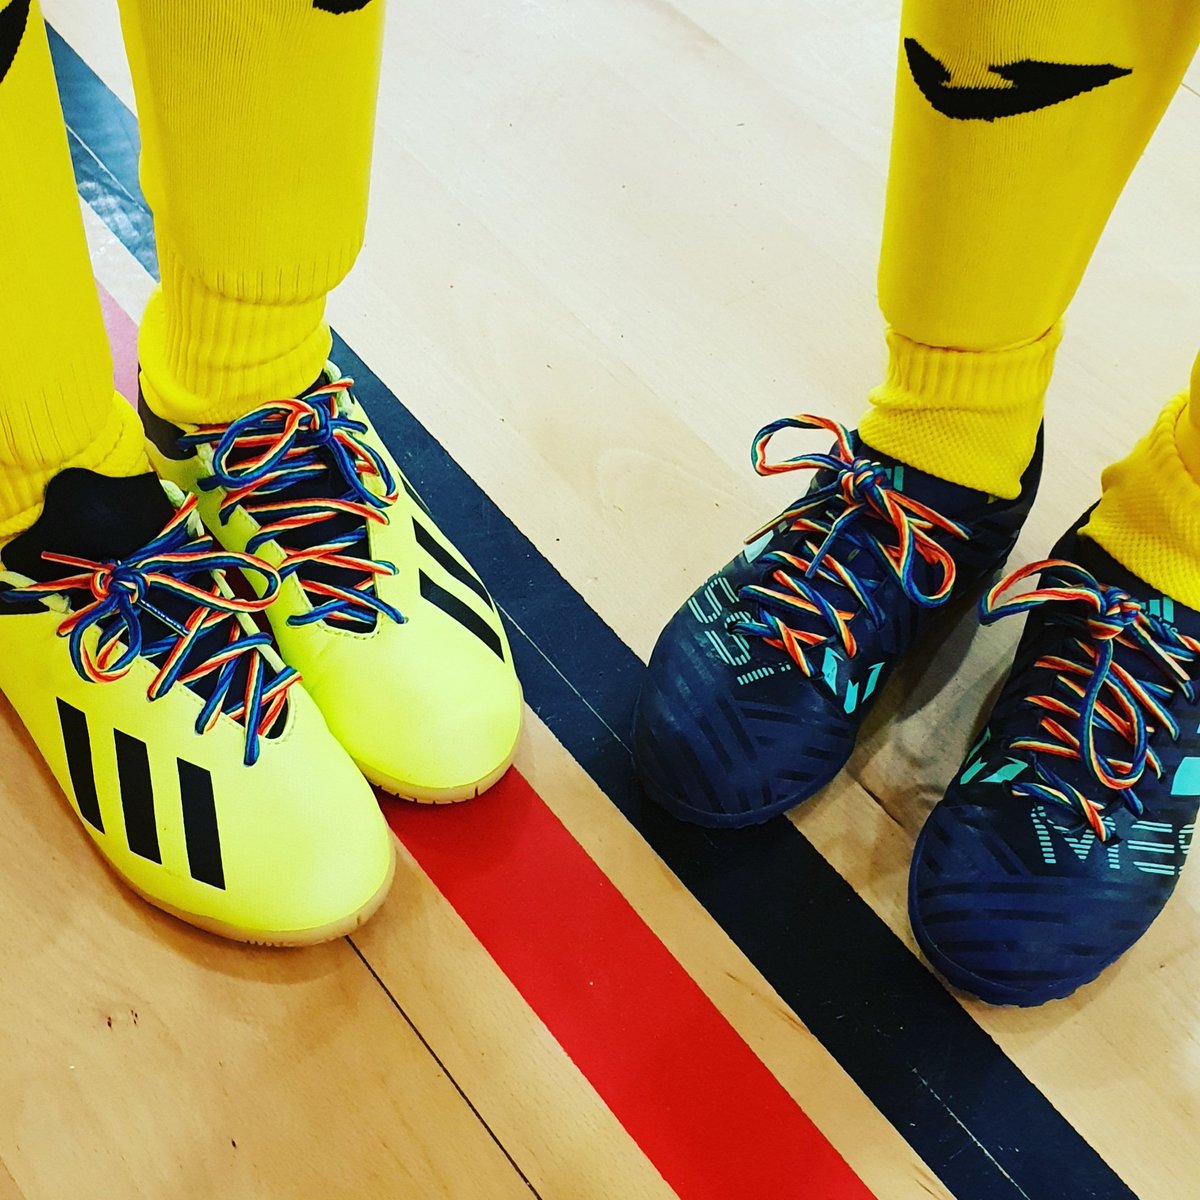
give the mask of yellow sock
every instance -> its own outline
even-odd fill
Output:
[[[330,350],[330,334],[324,319],[325,296],[348,272],[362,245],[382,36],[383,0],[356,5],[308,0],[169,0],[120,0],[121,19],[133,76],[143,141],[141,180],[154,216],[162,283],[148,305],[138,344],[146,399],[159,415],[176,422],[227,421],[263,401],[294,394],[315,380]]]
[[[1190,394],[1181,394],[1165,407],[1152,429],[1127,458],[1107,468],[1102,477],[1104,493],[1084,532],[1136,575],[1163,593],[1195,609],[1200,609],[1200,355],[1193,368]]]
[[[943,478],[1008,498],[1018,495],[1020,475],[1031,457],[1060,332],[1059,325],[1117,197],[1200,42],[1200,5],[1193,0],[1092,0],[905,0],[888,193],[879,281],[881,304],[890,326],[888,378],[871,396],[872,408],[859,427],[869,445]]]
[[[21,37],[10,65],[0,57],[0,160],[18,168],[0,190],[0,337],[5,345],[0,357],[0,541],[28,527],[40,513],[45,483],[65,467],[78,466],[117,476],[150,470],[144,455],[142,429],[131,407],[114,393],[112,363],[90,264],[43,22],[36,1],[23,22],[15,5],[0,5],[0,20]]]

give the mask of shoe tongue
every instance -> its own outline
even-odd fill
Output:
[[[304,551],[349,534],[356,535],[341,550],[347,556],[369,558],[368,534],[365,519],[355,514],[331,511],[325,520],[281,531],[275,538],[286,552]],[[326,446],[314,446],[307,449],[324,470],[264,489],[262,495],[296,503],[331,499],[356,499],[343,477],[332,452]],[[302,580],[327,584],[349,590],[360,590],[363,581],[364,571],[318,562],[305,563],[301,573]],[[377,620],[376,616],[355,611],[353,618],[342,622],[338,628],[374,629]],[[230,462],[236,467],[257,453],[256,447],[236,448]],[[324,373],[308,391],[325,385],[329,380]]]
[[[43,511],[36,522],[3,549],[4,566],[38,581],[49,581],[70,573],[70,568],[41,558],[44,551],[102,562],[124,560],[158,536],[174,515],[175,510],[154,473],[122,478],[107,477],[82,468],[70,468],[53,477],[47,485]]]
[[[989,501],[987,494],[939,479],[877,450],[862,441],[857,431],[851,433],[851,449],[856,458],[866,459],[882,468],[897,491],[951,520],[972,516],[985,509]],[[863,523],[848,530],[834,546],[833,553],[859,574],[860,581],[870,590],[882,582],[890,582],[890,576],[880,564],[862,558],[855,544],[864,537],[875,538],[880,532],[888,545],[894,544],[895,536],[881,528],[882,519],[872,511],[865,514]],[[824,588],[827,599],[838,607],[858,608],[858,602],[848,590],[828,579]],[[918,581],[924,583],[932,581],[938,569],[917,556],[914,566]],[[819,472],[814,483],[816,487],[828,486],[834,478],[833,471]],[[837,507],[841,500],[835,495],[830,503]],[[816,535],[805,533],[804,538],[819,540]]]

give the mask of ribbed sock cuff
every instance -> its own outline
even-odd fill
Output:
[[[1056,325],[1038,340],[1012,349],[984,352],[956,350],[919,344],[892,330],[888,331],[889,365],[887,380],[870,393],[871,408],[859,425],[859,433],[869,446],[939,478],[1009,500],[1020,495],[1022,475],[1033,456],[1047,388],[1061,336],[1061,325]]]
[[[28,464],[3,464],[0,468],[0,543],[7,541],[33,524],[41,513],[46,485],[53,476],[68,468],[78,467],[115,477],[138,475],[151,470],[145,451],[145,437],[143,427],[134,410],[120,395],[113,394],[111,412],[97,436],[83,449],[64,459],[32,466]]]
[[[264,401],[294,395],[314,381],[329,355],[332,337],[324,318],[325,297],[288,303],[248,300],[212,290],[205,282],[187,271],[167,245],[160,245],[161,287],[150,297],[138,339],[143,385],[147,400],[158,415],[177,423],[221,422],[236,419]]]
[[[1179,450],[1175,427],[1186,418],[1187,394],[1176,397],[1163,410],[1150,432],[1125,459],[1108,467],[1102,475],[1103,496],[1083,532],[1104,548],[1113,558],[1160,592],[1194,609],[1200,610],[1200,480],[1190,472]]]

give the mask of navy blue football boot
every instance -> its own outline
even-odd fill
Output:
[[[1073,530],[1053,549],[1051,560],[1021,569],[983,598],[983,621],[1030,613],[1010,674],[980,738],[918,839],[910,876],[910,917],[919,946],[947,982],[990,1003],[1029,1006],[1065,996],[1097,976],[1139,939],[1169,899],[1185,861],[1200,800],[1200,740],[1196,682],[1200,677],[1200,614],[1157,593],[1114,561],[1099,546]],[[1037,573],[1041,577],[1036,589],[1005,604],[1001,592]]]
[[[751,538],[748,547],[693,594],[667,625],[654,648],[639,702],[634,735],[637,769],[648,796],[677,817],[713,828],[761,823],[807,799],[835,777],[850,756],[862,722],[897,664],[941,608],[1004,564],[1032,503],[1040,475],[1041,439],[1017,500],[1005,501],[935,478],[875,451],[844,427],[824,418],[800,416],[773,422],[756,435],[751,456],[760,475],[799,470],[817,472],[808,493]],[[781,429],[823,429],[837,437],[830,451],[767,463],[766,444]]]

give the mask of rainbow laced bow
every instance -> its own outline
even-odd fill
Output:
[[[847,427],[826,418],[803,414],[775,421],[758,432],[751,447],[754,469],[763,476],[799,470],[830,472],[831,477],[746,540],[750,544],[769,532],[789,530],[805,536],[795,552],[772,551],[757,561],[769,569],[767,582],[741,587],[738,596],[753,603],[758,612],[732,625],[736,631],[759,637],[787,654],[807,677],[813,675],[807,652],[835,637],[849,657],[858,651],[851,620],[864,609],[878,627],[886,618],[870,587],[834,553],[838,540],[852,542],[854,549],[868,549],[914,605],[930,608],[944,604],[953,591],[957,570],[951,553],[932,536],[937,531],[956,539],[967,539],[967,529],[899,491],[888,469],[867,458],[855,456]],[[834,435],[837,443],[829,453],[805,454],[770,464],[765,457],[770,438],[783,429],[823,429]],[[852,595],[858,607],[850,612],[834,606],[822,593],[822,584],[835,584]],[[927,590],[918,583],[915,570],[920,560],[933,567],[934,585]],[[797,620],[818,628],[798,628]],[[891,535],[886,544],[879,535]]]
[[[343,378],[311,390],[302,397],[273,401],[226,425],[204,425],[179,440],[182,447],[213,446],[212,475],[200,483],[205,490],[226,489],[218,511],[224,524],[240,505],[260,526],[245,548],[250,554],[273,539],[285,554],[278,570],[282,578],[295,575],[313,607],[288,619],[295,626],[324,620],[349,627],[373,627],[377,613],[403,624],[405,617],[376,594],[377,577],[396,574],[396,566],[366,554],[365,523],[388,524],[388,511],[399,495],[396,480],[380,454],[363,438],[369,427],[347,415],[345,403],[354,380]],[[323,523],[331,523],[328,537],[315,544],[289,544],[289,535]],[[323,485],[329,476],[333,475],[342,484],[341,494],[331,496]],[[366,482],[373,477],[381,482],[378,492]]]
[[[272,568],[251,556],[217,549],[209,536],[197,536],[190,526],[197,498],[189,497],[160,534],[128,559],[100,562],[44,551],[42,559],[73,569],[73,574],[4,591],[4,599],[15,602],[80,592],[91,597],[62,620],[57,633],[68,638],[73,665],[82,678],[99,683],[116,680],[127,674],[139,656],[153,661],[158,669],[147,691],[151,702],[160,698],[179,682],[189,686],[211,676],[211,685],[195,726],[198,733],[210,731],[223,713],[246,727],[244,763],[249,766],[258,760],[260,738],[269,734],[284,717],[287,691],[300,677],[290,666],[276,672],[262,652],[271,642],[267,633],[247,632],[236,615],[265,609],[275,596],[281,580]],[[222,593],[223,571],[233,568],[258,576],[266,583],[263,597],[246,599]],[[143,613],[154,619],[166,632],[149,642],[143,636]],[[210,634],[224,626],[224,645],[214,651]],[[244,686],[233,687],[241,665],[245,665]],[[192,581],[198,576],[208,576],[207,586]],[[99,632],[94,642],[88,635],[93,628]]]
[[[1038,734],[1012,741],[1011,750],[1031,752],[1037,780],[1018,780],[1011,786],[1014,795],[1065,807],[1084,821],[1105,842],[1114,833],[1111,821],[1104,816],[1104,805],[1088,798],[1079,788],[1062,779],[1039,755],[1082,762],[1091,776],[1106,789],[1117,791],[1136,819],[1145,811],[1134,789],[1148,767],[1159,778],[1163,767],[1149,742],[1156,729],[1165,729],[1173,741],[1179,739],[1179,725],[1166,706],[1176,691],[1193,704],[1197,695],[1187,667],[1200,655],[1200,642],[1180,632],[1121,589],[1102,586],[1088,571],[1066,560],[1048,560],[1023,567],[996,585],[980,602],[981,618],[986,624],[1045,605],[1055,605],[1054,619],[1076,631],[1066,653],[1043,656],[1034,665],[1057,673],[1047,693],[1027,696],[1025,702],[1042,711]],[[1124,647],[1163,678],[1161,682],[1143,680],[1116,659],[1116,647]],[[1096,740],[1102,731],[1114,734],[1132,749],[1127,758],[1101,753]],[[999,597],[1024,580],[1045,572],[1046,583],[1004,604]],[[1069,700],[1051,694],[1057,684]]]

